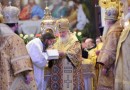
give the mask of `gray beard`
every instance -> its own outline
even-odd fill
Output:
[[[67,42],[69,37],[68,33],[65,37],[60,37],[60,41],[63,43]]]

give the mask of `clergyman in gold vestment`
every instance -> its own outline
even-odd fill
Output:
[[[114,88],[114,63],[116,59],[116,53],[118,41],[121,33],[123,29],[120,25],[120,21],[117,21],[118,15],[118,11],[116,7],[110,7],[106,9],[105,18],[106,19],[112,22],[111,25],[112,23],[114,24],[109,27],[109,30],[106,35],[103,42],[104,45],[103,46],[98,57],[97,62],[100,63],[101,66],[100,67],[99,73],[98,84],[97,89],[100,90],[113,90]],[[109,22],[108,24],[110,24]]]
[[[0,26],[0,90],[37,90],[36,87],[34,80],[34,78],[32,70],[33,69],[32,66],[31,61],[26,49],[24,42],[20,37],[13,33],[11,29],[7,26],[6,25],[1,23]],[[29,79],[31,80],[26,80]]]
[[[97,89],[98,87],[98,90],[113,90],[114,88],[114,72],[113,74],[114,70],[114,63],[116,59],[116,53],[118,41],[120,36],[121,32],[123,29],[124,28],[120,27],[120,23],[118,20],[110,29],[108,33],[107,32],[107,36],[105,42],[103,42],[104,44],[100,52],[97,62],[101,63],[103,64],[100,69],[99,74],[98,85]]]
[[[85,90],[84,85],[82,69],[81,65],[82,63],[81,45],[80,44],[77,40],[76,36],[73,34],[69,32],[69,24],[68,19],[62,18],[56,21],[57,25],[57,26],[59,30],[60,36],[56,43],[55,44],[53,48],[55,48],[59,50],[60,57],[57,61],[56,59],[53,66],[52,65],[51,78],[51,90]]]

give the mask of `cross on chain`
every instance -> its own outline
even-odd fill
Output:
[[[69,80],[69,75],[67,75],[67,80],[64,80],[65,83],[67,83],[67,88],[69,88],[69,83],[72,83],[72,80]]]

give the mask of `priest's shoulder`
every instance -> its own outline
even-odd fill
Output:
[[[21,39],[18,35],[14,33],[10,27],[5,24],[0,23],[0,36],[4,37],[6,40],[6,38],[11,39],[15,39],[13,38],[17,39]]]

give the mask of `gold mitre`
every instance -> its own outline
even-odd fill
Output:
[[[118,19],[119,11],[117,7],[118,6],[113,6],[106,8],[105,15],[105,19],[108,20],[117,20]]]
[[[118,0],[99,0],[99,6],[103,8],[107,8],[111,6],[118,6]]]
[[[60,33],[60,31],[69,30],[69,20],[66,18],[61,18],[57,20],[56,23],[57,28],[59,31]]]
[[[51,15],[51,13],[48,7],[46,7],[45,10],[45,14],[43,19],[41,23],[41,32],[43,33],[50,32],[54,34],[56,33],[56,24],[55,26],[56,21]]]
[[[103,8],[107,8],[110,1],[111,3],[111,0],[99,0],[99,6]]]

